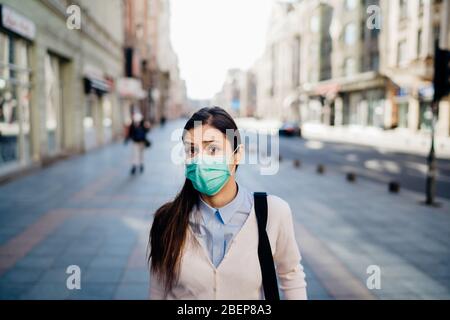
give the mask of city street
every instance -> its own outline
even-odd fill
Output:
[[[330,170],[343,173],[352,172],[359,176],[367,179],[385,184],[394,181],[400,183],[401,187],[410,190],[421,193],[425,199],[425,180],[428,169],[426,157],[422,156],[384,150],[354,144],[334,143],[330,143],[322,141],[312,141],[293,138],[280,138],[280,154],[285,158],[290,160],[299,159],[304,164],[308,166],[316,166],[319,164],[323,164]],[[438,170],[436,184],[436,195],[450,200],[450,160],[442,159],[438,158],[437,163]]]
[[[420,203],[423,199],[421,165],[424,159],[414,156],[379,153],[369,148],[338,144],[313,142],[296,139],[281,139],[281,160],[278,174],[271,176],[261,176],[257,165],[242,165],[238,171],[238,181],[252,191],[265,191],[285,199],[291,206],[296,234],[306,273],[309,299],[450,299],[450,219],[449,182],[449,162],[439,162],[440,176],[438,191],[442,196],[440,208],[426,207]],[[152,147],[145,154],[145,173],[133,177],[129,175],[132,146],[117,142],[55,164],[39,171],[0,186],[0,299],[147,299],[149,280],[146,261],[146,245],[153,212],[178,191],[184,178],[184,167],[171,162],[172,147],[177,143],[171,140],[172,131],[185,125],[183,120],[177,120],[151,130]],[[66,268],[73,264],[81,269],[81,289],[68,290]],[[380,289],[369,289],[366,283],[370,265],[380,269]],[[392,178],[398,179],[402,187],[400,194],[388,194],[386,182]],[[347,183],[344,173],[351,167],[358,175],[356,183]],[[326,165],[325,174],[318,175],[314,167],[319,163]],[[293,166],[293,159],[302,160],[299,168]],[[389,162],[395,162],[399,167],[393,169]],[[359,179],[361,175],[370,179]]]

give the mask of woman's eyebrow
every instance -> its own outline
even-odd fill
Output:
[[[212,139],[214,140],[204,140],[203,139],[202,144],[208,144],[214,142],[221,142],[218,140]],[[184,144],[189,144],[193,145],[196,143],[189,141],[184,141]]]

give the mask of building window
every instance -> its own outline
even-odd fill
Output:
[[[379,53],[377,52],[371,52],[370,55],[370,70],[375,71],[377,71],[379,68]]]
[[[397,64],[398,66],[402,65],[406,62],[407,56],[407,41],[405,40],[403,40],[399,42],[397,52]]]
[[[344,31],[344,41],[346,45],[352,45],[356,43],[357,37],[357,31],[356,24],[354,23],[349,23],[351,24],[347,24]]]
[[[422,30],[420,30],[418,31],[417,40],[417,57],[420,57],[422,53],[422,46],[423,38],[423,34]]]
[[[399,5],[400,19],[406,19],[408,14],[408,1],[406,0],[399,0]]]
[[[300,84],[300,59],[301,45],[301,41],[299,36],[294,37],[293,48],[293,60],[292,79],[292,83],[294,88],[298,87]]]
[[[48,53],[47,54],[45,60],[45,72],[46,94],[46,126],[47,132],[48,152],[50,155],[55,154],[60,151],[62,143],[62,87],[60,65],[59,58]]]
[[[440,25],[438,24],[433,27],[433,40],[434,40],[433,45],[434,47],[434,44],[440,40]]]
[[[419,0],[419,15],[422,16],[423,16],[424,10],[424,0]]]
[[[270,96],[274,96],[275,94],[275,90],[277,79],[277,65],[278,61],[276,49],[276,45],[273,45],[271,49],[271,81],[270,92]]]
[[[26,41],[4,33],[0,32],[0,167],[7,164],[22,164],[28,162],[30,158],[30,141],[29,137],[30,129],[30,80],[29,57],[29,45]]]

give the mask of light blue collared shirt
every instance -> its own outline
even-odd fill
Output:
[[[222,208],[213,208],[209,205],[200,197],[198,211],[201,215],[201,218],[196,220],[191,214],[190,224],[197,237],[208,253],[212,263],[217,267],[223,259],[230,245],[231,241],[240,230],[246,221],[249,215],[253,205],[253,195],[244,188],[237,184],[238,189],[237,194],[233,200]]]

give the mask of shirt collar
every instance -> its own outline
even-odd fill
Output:
[[[203,219],[206,224],[211,217],[215,217],[217,209],[219,212],[220,218],[224,224],[228,224],[230,221],[234,213],[239,210],[244,200],[245,193],[242,187],[241,187],[236,182],[237,188],[237,193],[234,199],[230,202],[224,206],[220,208],[214,208],[207,204],[200,196],[199,208],[202,214]]]

